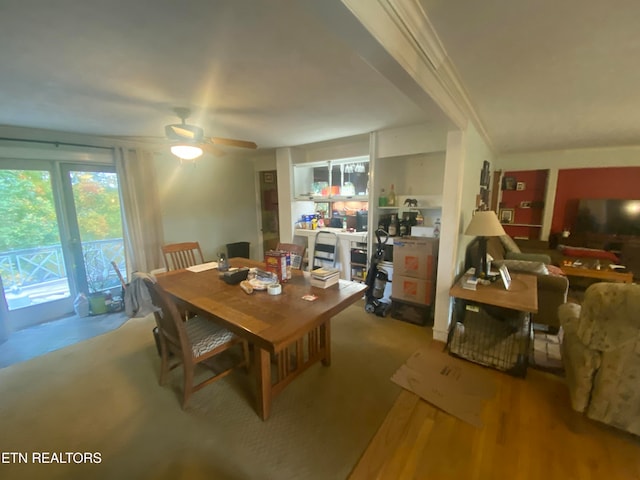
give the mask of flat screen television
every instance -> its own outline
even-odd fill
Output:
[[[580,199],[575,224],[572,230],[577,233],[600,233],[612,235],[640,235],[640,200],[620,199]]]

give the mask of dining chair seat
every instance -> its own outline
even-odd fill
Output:
[[[186,331],[191,347],[192,353],[194,357],[199,357],[234,339],[234,334],[230,331],[206,319],[197,316],[189,319],[185,324]]]

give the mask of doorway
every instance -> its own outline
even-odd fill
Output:
[[[261,205],[262,237],[263,251],[275,250],[279,241],[279,222],[277,174],[276,170],[270,171],[263,171],[259,172],[259,177],[260,199]]]
[[[52,161],[20,161],[0,160],[0,216],[4,219],[0,228],[0,267],[8,309],[9,329],[13,331],[55,319],[73,313],[73,301],[80,292],[87,294],[108,292],[120,284],[110,261],[115,261],[124,271],[124,251],[117,175],[113,166],[100,164],[67,163]]]

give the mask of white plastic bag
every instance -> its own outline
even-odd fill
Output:
[[[86,317],[90,315],[90,310],[89,301],[87,297],[84,293],[79,293],[74,302],[74,310],[76,314],[80,317]]]

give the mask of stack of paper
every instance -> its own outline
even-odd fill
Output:
[[[472,290],[476,290],[478,281],[478,279],[475,275],[475,269],[471,268],[464,274],[461,280],[461,286],[465,289]]]

